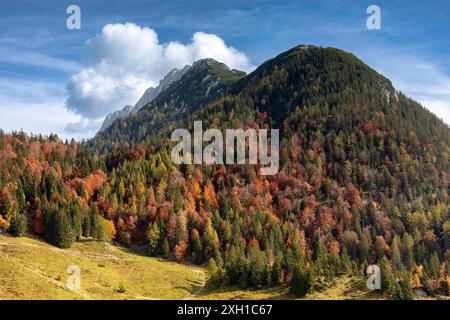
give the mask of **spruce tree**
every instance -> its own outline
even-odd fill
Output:
[[[403,267],[401,258],[400,253],[400,239],[398,235],[397,234],[394,238],[392,245],[392,264],[395,271],[400,271]]]
[[[220,284],[222,276],[222,271],[213,258],[210,258],[207,269],[208,269],[209,275],[208,284],[207,282],[207,287],[211,289],[212,288],[216,287]]]
[[[11,202],[9,197],[5,192],[2,196],[1,207],[2,216],[7,217],[11,214],[12,207]]]
[[[26,215],[21,213],[15,213],[17,214],[13,214],[11,222],[10,231],[10,232],[13,236],[20,237],[24,235],[27,232],[28,228],[28,220]]]
[[[150,256],[156,256],[158,252],[160,237],[160,232],[157,223],[150,223],[147,228],[146,234],[147,246],[147,254]]]
[[[200,264],[203,263],[204,259],[203,248],[201,241],[199,237],[194,237],[192,241],[194,260],[196,264]]]
[[[55,232],[55,245],[61,248],[69,248],[72,244],[74,240],[74,236],[73,231],[70,224],[70,219],[65,211],[61,211],[56,215]]]
[[[344,248],[341,255],[342,271],[347,274],[352,272],[352,266],[350,258],[347,252],[347,250],[344,246]]]
[[[271,282],[275,285],[280,284],[280,279],[282,271],[281,259],[277,258],[276,258],[272,266],[271,277],[272,277]]]
[[[55,244],[56,240],[56,222],[57,208],[56,210],[48,204],[44,203],[43,205],[44,219],[44,231],[45,229],[44,235],[45,239],[49,242]]]
[[[82,212],[81,214],[82,209],[77,202],[73,201],[70,208],[71,218],[71,225],[73,230],[74,236],[76,241],[79,241],[81,237],[83,232],[82,223]]]
[[[396,290],[396,285],[394,275],[391,270],[389,263],[389,262],[386,257],[382,257],[380,265],[381,281],[381,289],[382,293],[386,295],[387,297],[391,297],[395,294]]]
[[[398,274],[399,278],[398,284],[397,285],[397,289],[396,293],[394,297],[397,299],[404,300],[412,300],[414,297],[414,293],[411,285],[411,281],[408,273],[404,271],[403,271]]]
[[[89,236],[93,238],[98,238],[99,233],[99,229],[100,227],[98,221],[98,211],[96,205],[92,204],[90,208],[90,213],[89,218],[90,216],[90,232]]]
[[[297,297],[304,297],[310,290],[312,286],[313,281],[312,278],[312,274],[311,270],[305,270],[301,267],[300,266],[296,266],[293,271],[292,280],[289,292]]]
[[[85,238],[86,236],[86,238],[91,236],[91,220],[90,215],[86,215],[83,219],[82,229],[82,233]]]
[[[161,254],[164,258],[168,258],[170,253],[169,243],[167,239],[168,238],[164,238],[163,242],[162,243],[161,250]]]

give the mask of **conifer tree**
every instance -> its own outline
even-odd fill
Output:
[[[297,297],[304,297],[310,290],[312,286],[313,281],[312,278],[312,272],[309,270],[305,270],[301,267],[297,265],[294,269],[293,271],[292,280],[289,292]]]
[[[12,207],[10,199],[7,193],[4,193],[2,196],[1,207],[2,215],[5,217],[7,217],[12,214],[11,209],[12,211]]]
[[[400,239],[397,234],[394,238],[392,245],[392,264],[395,271],[400,271],[403,267],[401,258],[400,253]]]
[[[74,234],[71,226],[69,217],[65,211],[61,211],[54,217],[56,218],[55,225],[55,245],[61,248],[69,248],[72,244],[74,240]]]
[[[382,293],[386,295],[388,297],[392,297],[396,292],[396,285],[394,275],[391,270],[391,268],[389,264],[389,262],[385,256],[381,260],[380,264],[381,288]]]
[[[82,235],[85,237],[90,237],[91,235],[91,219],[90,214],[87,214],[87,215],[83,217],[82,230]]]
[[[222,271],[213,258],[210,258],[207,268],[209,273],[209,278],[208,280],[207,287],[211,289],[212,288],[216,287],[220,284],[222,276]]]
[[[82,213],[82,209],[76,201],[73,201],[70,206],[71,225],[73,230],[74,236],[76,241],[79,241],[83,233],[83,228],[82,223],[83,225]]]
[[[161,254],[164,258],[168,258],[169,257],[170,251],[169,243],[167,239],[168,238],[164,238],[164,240],[162,242],[161,250]]]
[[[10,227],[10,231],[12,235],[19,237],[23,236],[27,231],[28,229],[28,220],[26,215],[22,213],[15,213],[17,214],[13,214]]]
[[[203,248],[201,241],[198,235],[197,237],[193,237],[192,241],[192,245],[193,249],[194,260],[196,264],[200,264],[204,261]]]
[[[156,256],[158,252],[159,245],[160,239],[160,231],[158,226],[157,223],[150,223],[147,228],[146,234],[147,246],[147,254],[150,256]]]
[[[411,284],[411,280],[408,273],[406,271],[402,271],[398,274],[399,280],[397,285],[397,289],[394,297],[397,299],[404,300],[411,300],[415,297],[414,296],[413,290]]]

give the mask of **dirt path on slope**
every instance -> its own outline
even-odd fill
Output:
[[[35,267],[31,265],[26,263],[20,259],[12,256],[4,252],[0,252],[0,255],[5,257],[7,259],[11,260],[15,262],[22,268],[42,278],[56,286],[62,289],[78,295],[80,296],[84,299],[90,299],[90,296],[81,290],[77,290],[77,291],[69,289],[64,282],[56,280],[56,279]]]
[[[66,254],[69,254],[78,255],[94,259],[113,260],[125,260],[111,254],[104,254],[80,251],[80,250],[63,249],[55,247],[48,247],[36,244],[28,243],[25,242],[11,243],[0,242],[0,248],[1,246],[12,247],[36,247],[48,249],[54,252]]]
[[[193,292],[185,296],[182,300],[192,300],[199,296],[204,290],[207,282],[209,279],[209,277],[205,277],[200,283],[199,287]],[[193,271],[196,272],[198,274],[202,273],[202,271],[196,270]]]
[[[38,248],[47,249],[57,253],[77,255],[88,258],[103,260],[128,260],[116,256],[112,254],[103,254],[90,252],[86,252],[78,250],[64,249],[31,243],[23,242],[12,243],[4,242],[0,242],[0,247],[7,247]],[[81,290],[75,291],[69,289],[64,282],[55,279],[35,266],[27,263],[16,257],[10,255],[3,251],[0,251],[0,255],[2,255],[6,258],[17,262],[22,268],[47,280],[47,281],[60,288],[71,292],[80,296],[85,299],[93,299],[91,296]],[[205,279],[201,281],[198,288],[193,292],[186,295],[182,300],[189,300],[194,298],[202,293],[206,284],[208,279]],[[134,299],[141,300],[158,300],[158,299],[142,295],[142,294],[131,289],[126,289],[127,292],[134,295]],[[107,282],[112,288],[115,285],[104,279],[103,281]],[[198,275],[203,272],[199,270],[193,270]]]

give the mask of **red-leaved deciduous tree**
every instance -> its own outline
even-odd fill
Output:
[[[183,261],[186,252],[187,246],[187,245],[185,241],[181,241],[176,245],[175,246],[173,251],[174,255],[174,256],[177,261]]]

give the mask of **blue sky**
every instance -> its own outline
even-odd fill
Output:
[[[88,138],[94,134],[106,113],[134,103],[147,87],[155,84],[170,69],[209,55],[230,65],[248,71],[281,52],[301,43],[342,48],[355,54],[365,62],[392,80],[396,88],[418,100],[445,121],[450,124],[450,4],[447,0],[422,1],[404,0],[378,1],[352,0],[278,1],[139,1],[106,1],[100,0],[78,1],[17,1],[0,0],[0,127],[6,131],[23,129],[28,132],[45,133],[54,132],[64,138]],[[66,25],[66,9],[71,3],[81,7],[81,30],[67,30]],[[367,30],[367,6],[375,4],[381,8],[381,30]]]

